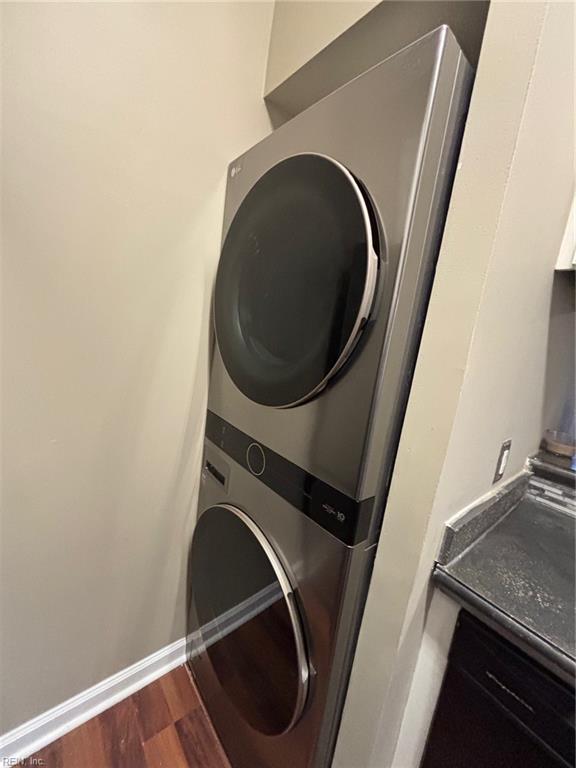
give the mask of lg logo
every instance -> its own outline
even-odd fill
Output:
[[[233,178],[240,173],[242,169],[241,165],[238,164],[231,167],[230,171],[230,175],[232,179]]]
[[[345,515],[328,504],[324,503],[322,506],[325,511],[329,514],[333,516],[337,519],[339,523],[343,523],[345,520]]]

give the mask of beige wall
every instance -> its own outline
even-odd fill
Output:
[[[508,3],[492,2],[434,287],[402,436],[337,751],[337,767],[413,768],[404,749],[393,757],[403,711],[423,636],[429,594],[428,582],[444,522],[490,488],[501,441],[512,438],[512,452],[503,482],[521,470],[526,457],[537,449],[544,424],[542,417],[554,267],[572,194],[574,170],[574,6],[566,3]]]
[[[268,61],[266,84],[266,102],[276,125],[280,124],[422,36],[444,24],[449,25],[458,40],[467,59],[474,67],[477,63],[489,4],[486,0],[386,0],[371,3],[328,0],[304,2],[276,2]]]
[[[265,92],[268,93],[289,77],[333,40],[350,27],[377,4],[379,0],[364,1],[360,0],[276,0],[275,4],[265,85]]]
[[[2,733],[184,635],[183,573],[196,493],[207,376],[207,326],[211,283],[219,248],[224,179],[227,162],[269,132],[269,122],[261,99],[272,11],[269,3],[167,4],[48,3],[3,5],[3,380],[0,700]]]

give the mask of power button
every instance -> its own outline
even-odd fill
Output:
[[[265,469],[266,460],[263,448],[258,443],[252,442],[248,447],[246,453],[246,460],[249,470],[256,476],[262,475]]]

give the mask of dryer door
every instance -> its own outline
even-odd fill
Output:
[[[222,688],[243,719],[255,729],[267,735],[278,735],[291,729],[301,715],[307,696],[309,671],[302,625],[293,590],[285,571],[272,547],[258,526],[243,511],[228,505],[210,507],[199,518],[193,537],[190,572],[193,625],[198,633],[191,643],[199,642],[200,650],[206,653]]]
[[[370,205],[351,173],[335,160],[317,154],[304,154],[291,157],[277,164],[261,177],[246,196],[233,219],[224,242],[217,275],[214,306],[216,334],[221,354],[229,375],[242,392],[253,401],[267,406],[288,407],[301,403],[317,394],[341,367],[351,352],[368,317],[373,300],[378,266],[374,243],[376,227]]]

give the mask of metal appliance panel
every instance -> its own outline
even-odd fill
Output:
[[[327,483],[356,499],[375,495],[379,472],[367,472],[364,465],[376,392],[385,403],[377,420],[382,443],[371,462],[378,468],[387,459],[381,445],[390,446],[407,393],[406,380],[415,355],[407,353],[406,340],[423,319],[427,296],[425,283],[433,268],[455,157],[453,135],[462,119],[470,83],[470,69],[446,26],[430,34],[370,70],[290,121],[230,165],[224,220],[224,235],[242,200],[261,175],[279,161],[294,154],[310,152],[329,155],[349,169],[366,187],[382,224],[381,239],[385,244],[372,317],[356,350],[335,380],[314,400],[286,410],[258,406],[242,394],[231,381],[216,348],[211,375],[209,409]],[[398,312],[399,296],[404,302]]]
[[[372,551],[361,545],[350,548],[292,507],[264,484],[211,443],[206,440],[204,458],[226,482],[221,482],[210,472],[203,472],[199,503],[199,519],[209,507],[224,504],[233,505],[247,514],[263,532],[293,583],[305,634],[310,674],[308,698],[301,718],[289,732],[275,736],[263,735],[249,725],[240,715],[223,688],[205,651],[197,654],[197,648],[189,648],[190,665],[213,723],[235,768],[285,768],[289,766],[325,765],[331,752],[343,694],[342,673],[349,665]],[[189,630],[189,638],[197,630],[192,609]],[[193,583],[189,583],[189,602],[193,604]]]
[[[203,476],[198,514],[214,505],[228,503],[248,514],[265,534],[295,586],[303,621],[311,673],[308,697],[302,716],[292,730],[277,736],[263,736],[248,725],[229,702],[206,654],[193,655],[191,664],[203,698],[235,768],[326,768],[331,758],[367,588],[379,526],[427,304],[471,83],[471,71],[450,31],[444,26],[397,53],[290,121],[230,165],[224,217],[224,238],[239,205],[257,180],[271,167],[294,154],[317,153],[332,157],[360,180],[380,218],[381,261],[372,316],[349,360],[330,385],[313,400],[285,410],[262,406],[247,399],[230,380],[217,348],[212,365],[208,407],[213,414],[337,492],[360,502],[376,497],[371,527],[356,546],[347,545],[297,508],[259,476],[261,456],[257,448],[244,464],[206,440],[205,459],[214,468]]]

